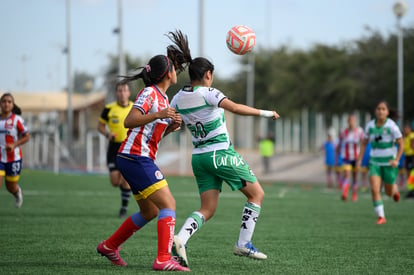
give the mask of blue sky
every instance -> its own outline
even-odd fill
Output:
[[[225,42],[226,31],[234,25],[243,24],[249,26],[256,32],[257,46],[275,48],[283,44],[296,48],[306,49],[317,43],[336,45],[359,38],[366,34],[365,25],[380,31],[386,35],[396,30],[396,18],[392,11],[394,0],[204,0],[205,18],[204,56],[208,57],[215,65],[217,75],[224,77],[230,77],[239,69],[238,64],[240,57],[233,54],[227,49]],[[65,0],[0,0],[0,36],[0,91],[61,91],[66,85],[66,57],[61,53],[66,41]],[[163,35],[172,30],[180,29],[188,35],[193,57],[198,56],[199,52],[198,0],[122,0],[123,10],[124,50],[133,56],[148,59],[153,55],[164,53],[169,40]],[[118,25],[117,0],[71,0],[71,21],[72,71],[85,72],[97,77],[98,87],[102,80],[103,72],[108,63],[108,55],[118,53],[118,37],[112,31]],[[403,26],[414,26],[414,0],[406,0],[408,11],[402,19]]]

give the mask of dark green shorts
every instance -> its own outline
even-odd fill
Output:
[[[199,154],[193,154],[192,159],[192,164],[193,172],[196,178],[200,194],[208,190],[215,189],[221,191],[222,189],[222,182],[224,181],[229,185],[232,190],[237,190],[245,186],[247,182],[254,183],[257,181],[255,176],[241,155],[236,152],[232,146],[225,150],[221,150]]]

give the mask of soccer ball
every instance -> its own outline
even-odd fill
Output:
[[[244,55],[252,50],[255,44],[256,40],[256,36],[253,30],[246,26],[242,25],[238,25],[233,27],[228,31],[226,39],[226,43],[228,48],[234,53],[240,55]]]

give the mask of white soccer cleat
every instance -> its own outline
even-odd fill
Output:
[[[243,247],[239,247],[237,243],[236,244],[234,247],[233,251],[234,255],[243,256],[245,256],[251,258],[260,260],[264,260],[267,259],[267,255],[259,251],[255,248],[251,242],[249,242]]]
[[[18,191],[15,197],[15,206],[16,208],[20,208],[22,206],[23,202],[23,197],[21,188],[19,187]]]
[[[185,246],[180,239],[176,236],[174,236],[173,243],[172,251],[173,255],[178,257],[180,265],[184,266],[185,267],[189,267],[188,262],[186,254],[186,248]]]

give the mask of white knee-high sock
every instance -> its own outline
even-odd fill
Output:
[[[177,236],[185,245],[187,242],[194,233],[200,229],[205,222],[205,218],[204,217],[200,212],[196,211],[194,211],[194,212],[190,214],[181,228]]]
[[[261,207],[255,203],[247,202],[243,208],[242,219],[239,236],[238,242],[238,246],[244,246],[249,242],[251,241],[255,229],[256,223],[260,213]]]
[[[375,201],[373,202],[374,206],[374,209],[378,217],[383,217],[383,218],[385,217],[383,201],[381,200],[377,201]]]

